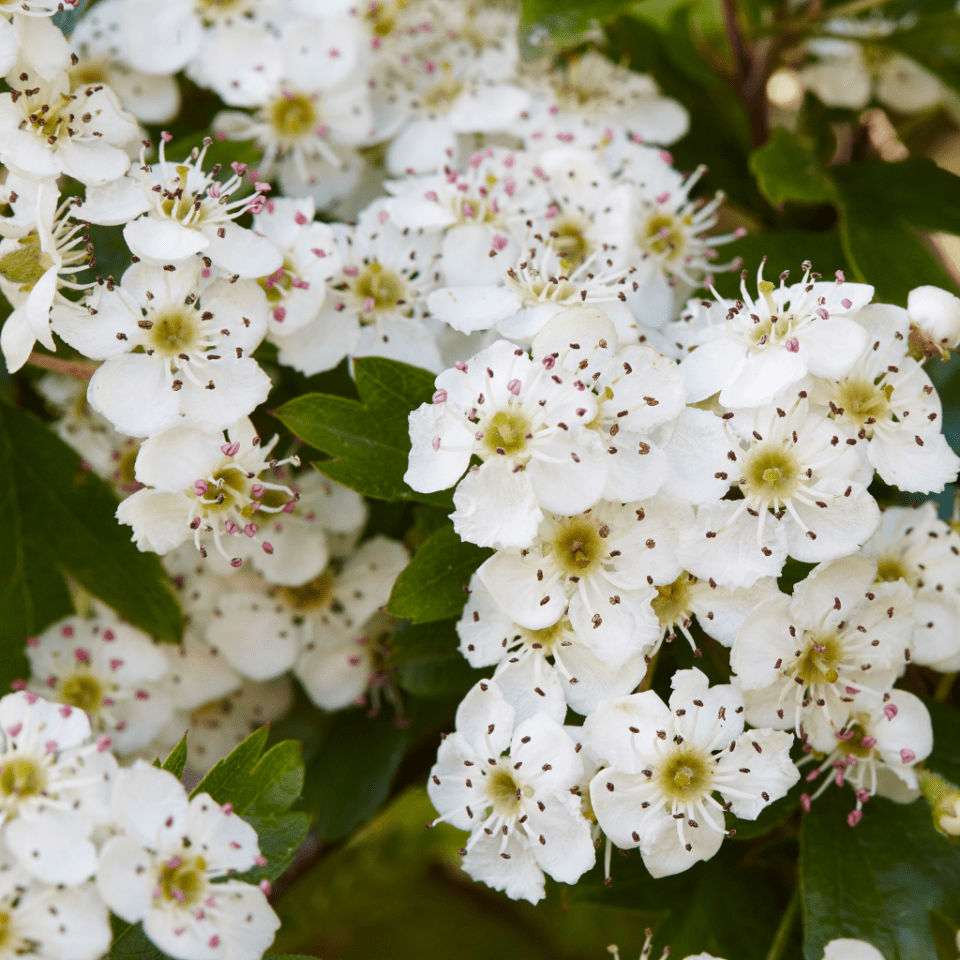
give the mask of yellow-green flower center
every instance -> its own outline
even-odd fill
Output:
[[[66,679],[61,688],[59,697],[61,701],[91,714],[97,713],[101,705],[104,694],[102,685],[94,675],[87,671],[75,673]]]
[[[749,451],[746,457],[743,478],[744,492],[755,499],[765,502],[776,500],[782,501],[791,497],[798,487],[801,474],[801,466],[793,450],[776,443],[768,442],[759,444]]]
[[[893,386],[888,384],[878,385],[865,378],[847,379],[839,385],[833,400],[835,406],[843,411],[843,416],[858,426],[869,425],[888,416],[889,412],[889,401],[893,391]]]
[[[149,330],[148,339],[148,349],[152,349],[164,356],[171,358],[190,353],[199,347],[201,336],[201,321],[196,311],[186,307],[172,307],[156,314],[152,318],[152,326]]]
[[[815,685],[821,683],[831,684],[837,682],[839,675],[838,667],[842,664],[844,652],[842,642],[836,634],[822,635],[805,635],[806,646],[792,672],[794,676],[799,678],[807,685]]]
[[[201,857],[183,859],[175,856],[161,870],[158,885],[163,896],[170,900],[178,902],[181,906],[188,907],[198,903],[202,898],[207,886],[206,875],[207,866],[205,860]]]
[[[46,774],[42,765],[36,759],[26,756],[8,755],[3,761],[0,771],[0,792],[7,798],[21,798],[38,794],[43,791],[46,785]]]
[[[17,241],[17,246],[0,256],[0,276],[12,283],[18,285],[21,292],[29,292],[54,263],[52,257],[41,249],[40,239],[36,232],[31,232]]]
[[[676,623],[681,623],[690,617],[691,586],[696,583],[696,579],[685,571],[672,583],[657,587],[657,595],[652,602],[652,608],[658,617],[661,627],[668,627]]]
[[[657,780],[661,791],[668,801],[680,803],[691,803],[701,799],[712,791],[713,778],[711,761],[702,752],[691,749],[680,749],[669,757],[658,773]]]
[[[598,566],[606,552],[597,527],[589,521],[582,518],[572,518],[558,522],[556,532],[550,542],[545,545],[544,553],[552,557],[563,574],[568,577],[573,576],[579,577],[590,573]]]
[[[276,100],[270,109],[270,121],[275,131],[282,138],[295,139],[312,134],[320,121],[314,105],[306,95],[287,93]]]

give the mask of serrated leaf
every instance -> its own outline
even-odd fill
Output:
[[[960,894],[960,850],[934,829],[929,806],[922,800],[904,806],[877,796],[869,801],[860,824],[851,829],[845,819],[853,805],[853,791],[831,788],[803,819],[800,863],[804,918],[804,951],[806,960],[821,960],[826,942],[843,936],[872,942],[887,960],[929,960],[936,955],[929,915]]]
[[[411,490],[403,481],[411,445],[408,427],[408,414],[430,400],[434,391],[434,375],[425,370],[387,359],[368,357],[355,360],[354,374],[361,401],[322,394],[308,394],[284,404],[275,414],[285,426],[311,446],[335,459],[315,463],[316,467],[327,476],[365,495],[386,500],[411,500],[450,508],[452,501],[450,492],[424,494]]]
[[[396,726],[389,712],[381,712],[377,718],[369,718],[363,710],[353,709],[336,714],[324,741],[307,767],[304,789],[304,804],[314,814],[316,829],[321,840],[334,840],[346,836],[373,816],[385,800],[404,754],[409,737],[407,731]]]
[[[158,757],[153,765],[172,773],[179,779],[182,777],[187,758],[187,736],[186,732],[176,746],[161,764]]]
[[[386,612],[398,617],[410,619],[416,624],[458,616],[465,605],[470,576],[492,554],[491,550],[462,541],[450,524],[435,532],[423,545],[395,582]]]
[[[749,159],[750,168],[756,178],[759,189],[771,204],[778,206],[787,201],[806,203],[829,203],[835,198],[835,188],[829,175],[821,166],[811,146],[798,135],[781,128],[775,128],[764,145],[751,153]]]
[[[275,881],[287,868],[305,839],[311,823],[311,815],[301,812],[288,813],[270,814],[258,816],[248,814],[243,817],[257,832],[260,851],[267,861],[266,866],[258,866],[248,872],[231,878],[257,884],[262,880]]]
[[[0,403],[0,508],[7,519],[0,534],[0,646],[3,652],[0,684],[15,677],[24,638],[72,611],[63,577],[66,573],[135,626],[163,641],[178,641],[183,627],[180,608],[168,587],[166,574],[156,555],[140,552],[131,542],[128,528],[119,526],[114,515],[118,503],[106,484],[81,465],[81,458],[34,416]]]
[[[208,793],[220,804],[231,803],[237,814],[255,816],[283,812],[299,797],[302,790],[304,773],[300,744],[294,741],[282,741],[263,754],[269,733],[268,726],[255,731],[210,770],[191,793],[191,797],[204,792]]]

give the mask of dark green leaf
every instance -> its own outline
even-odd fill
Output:
[[[161,765],[158,758],[154,765],[159,767],[174,774],[178,779],[182,777],[187,758],[187,735],[186,732],[177,745],[170,753]]]
[[[740,840],[747,840],[767,834],[787,821],[800,807],[800,796],[806,789],[806,783],[801,779],[786,795],[765,807],[755,821],[738,819],[730,813],[727,814],[727,828],[736,830],[735,839]]]
[[[774,129],[765,144],[750,154],[749,163],[761,193],[776,207],[788,200],[806,203],[827,203],[834,199],[835,191],[830,176],[821,167],[810,145],[797,135],[782,128]]]
[[[257,832],[261,854],[268,860],[266,866],[256,867],[249,872],[230,878],[258,884],[263,878],[272,882],[287,869],[304,840],[310,827],[311,819],[310,814],[299,812],[277,814],[269,814],[258,816],[247,814],[244,818]]]
[[[248,813],[252,816],[284,812],[300,795],[303,784],[304,772],[300,746],[296,741],[283,741],[263,753],[270,729],[264,726],[251,734],[226,757],[218,761],[194,789],[191,796],[206,792],[218,803],[232,803],[235,812],[241,815]]]
[[[615,854],[612,865],[612,887],[602,884],[603,874],[600,865],[579,881],[573,892],[573,897],[661,916],[662,924],[657,925],[657,941],[672,948],[670,953],[680,957],[705,951],[715,955],[740,960],[765,960],[787,897],[778,898],[776,880],[769,871],[739,863],[744,847],[726,841],[715,857],[676,876],[653,879],[646,870],[637,851],[632,851],[624,861]]]
[[[924,762],[924,766],[945,777],[956,785],[960,787],[960,711],[945,704],[939,703],[925,697],[924,702],[930,714],[934,733],[934,745],[931,754]]]
[[[67,574],[134,625],[164,641],[177,641],[182,631],[182,612],[166,584],[166,575],[156,555],[139,552],[131,542],[129,529],[118,524],[114,516],[117,503],[106,484],[81,466],[81,458],[35,417],[0,403],[0,508],[6,518],[0,538],[0,633],[4,653],[0,681],[9,681],[24,639],[71,611],[62,574]]]
[[[390,665],[398,667],[399,684],[404,690],[421,697],[445,697],[464,694],[480,679],[490,674],[492,670],[483,671],[472,668],[459,650],[459,638],[456,631],[456,621],[452,619],[432,622],[410,627],[393,637]]]
[[[919,285],[932,285],[951,290],[955,287],[952,279],[923,243],[905,228],[892,224],[879,225],[865,221],[863,207],[844,205],[841,221],[841,236],[847,261],[853,269],[853,276],[847,277],[872,284],[876,290],[875,299],[905,306],[910,291]]]
[[[859,219],[872,227],[890,225],[891,220],[925,231],[939,231],[960,234],[960,178],[938,166],[930,159],[910,158],[896,163],[869,161],[832,168],[831,172],[839,187],[845,202],[853,206]]]
[[[863,819],[854,829],[848,826],[845,818],[854,805],[852,791],[831,788],[804,818],[801,836],[801,884],[804,913],[806,960],[821,960],[826,943],[841,936],[866,940],[878,948],[887,960],[930,960],[936,953],[928,914],[960,895],[960,851],[934,829],[930,809],[923,800],[901,806],[883,798],[873,798],[865,809]]]
[[[113,934],[113,941],[108,958],[128,958],[128,960],[169,960],[168,956],[158,949],[149,939],[144,932],[140,923],[130,924],[115,916],[111,916],[111,923]]]
[[[375,718],[368,718],[363,711],[354,709],[337,713],[328,731],[326,738],[307,768],[304,803],[315,816],[315,823],[320,839],[332,840],[344,837],[371,818],[386,799],[408,742],[407,731],[396,726],[389,711],[382,712]]]
[[[411,490],[402,479],[407,469],[410,446],[408,413],[431,399],[434,391],[434,375],[424,370],[381,358],[360,358],[355,363],[355,380],[362,402],[340,397],[311,393],[286,403],[275,413],[285,426],[311,446],[335,458],[315,464],[325,475],[368,496],[386,500],[411,500],[447,507],[452,503],[449,492],[422,494]]]
[[[924,16],[910,29],[897,31],[884,38],[876,38],[875,43],[904,54],[921,64],[955,90],[960,90],[960,23],[955,13],[951,11],[934,16]]]
[[[450,525],[435,532],[419,550],[409,565],[399,576],[393,588],[386,611],[395,616],[410,619],[416,624],[458,616],[466,602],[467,588],[472,574],[493,552],[462,541]]]

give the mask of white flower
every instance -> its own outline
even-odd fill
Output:
[[[39,698],[35,693],[23,691],[0,698],[0,727],[3,731],[0,758],[0,812],[4,825],[3,839],[25,871],[47,883],[75,885],[91,877],[96,867],[96,850],[90,838],[94,825],[109,823],[108,796],[118,765],[109,750],[112,738],[102,733],[94,743],[89,743],[90,726],[86,713],[67,704],[59,705]]]
[[[183,960],[258,960],[271,943],[280,923],[259,887],[232,880],[214,884],[210,880],[246,870],[265,861],[259,851],[256,830],[234,813],[230,804],[219,806],[207,792],[188,800],[185,790],[174,775],[140,760],[118,774],[111,800],[111,812],[121,833],[108,839],[101,851],[96,886],[113,913],[132,924],[142,920],[145,933],[162,951]]]
[[[846,782],[854,789],[857,799],[856,807],[847,818],[852,827],[862,818],[862,807],[873,795],[888,795],[887,782],[891,779],[918,793],[919,783],[914,767],[928,756],[933,746],[933,731],[928,711],[920,699],[907,691],[892,689],[882,702],[865,705],[866,709],[854,712],[841,726],[830,724],[822,713],[811,713],[805,722],[803,732],[810,747],[817,752],[818,767],[805,777],[809,782],[826,773],[824,781],[813,797],[804,795],[800,801],[806,809],[833,781],[841,786]],[[895,800],[898,793],[890,790]]]
[[[103,187],[89,189],[82,208],[83,216],[91,222],[107,225],[125,224],[124,238],[133,253],[146,264],[165,266],[191,260],[195,254],[204,257],[204,267],[215,266],[231,277],[258,278],[275,273],[283,264],[281,252],[267,239],[232,222],[245,213],[258,213],[265,202],[264,192],[270,185],[256,182],[253,195],[231,200],[232,195],[241,189],[247,168],[245,164],[231,163],[234,174],[224,181],[216,180],[219,165],[208,174],[202,169],[207,149],[212,142],[208,137],[202,149],[195,149],[182,163],[168,164],[164,148],[171,135],[164,132],[159,148],[159,167],[155,168],[146,161],[147,140],[141,150],[140,165],[134,164],[127,175]]]
[[[302,646],[293,671],[315,704],[326,710],[342,709],[352,703],[367,703],[364,692],[370,690],[373,712],[379,709],[381,690],[388,699],[395,699],[384,662],[389,652],[390,641],[398,621],[383,612],[396,579],[409,562],[409,555],[403,545],[382,536],[376,536],[365,543],[349,557],[336,576],[331,570],[302,588],[289,588],[280,593],[296,621],[302,621]]]
[[[384,186],[392,196],[382,206],[399,228],[443,232],[440,267],[447,285],[474,285],[481,282],[500,283],[499,270],[489,256],[491,249],[507,250],[505,256],[512,259],[518,253],[512,229],[533,213],[543,214],[548,211],[551,200],[544,176],[533,172],[526,156],[521,152],[499,148],[486,148],[471,154],[462,172],[448,164],[441,173],[386,182]]]
[[[571,792],[584,772],[573,742],[560,724],[541,712],[514,727],[514,712],[493,681],[482,681],[469,692],[457,709],[456,732],[444,738],[428,782],[428,793],[440,816],[436,819],[472,833],[462,851],[464,869],[472,878],[504,892],[511,898],[538,902],[544,896],[544,872],[560,882],[573,883],[595,862],[589,824],[580,811],[580,799]]]
[[[320,313],[310,322],[278,342],[280,361],[310,375],[335,367],[346,356],[383,356],[435,371],[442,367],[433,328],[423,323],[428,314],[425,296],[436,285],[439,236],[403,229],[392,223],[382,199],[363,210],[354,229],[338,226],[335,232],[342,264]]]
[[[659,637],[659,626],[650,602],[658,595],[651,585],[659,579],[672,580],[681,572],[674,550],[682,523],[689,522],[690,507],[665,497],[638,504],[612,504],[602,501],[586,512],[567,518],[547,514],[529,548],[500,549],[478,569],[478,576],[505,612],[529,630],[541,630],[554,624],[567,608],[572,627],[597,656],[612,668],[620,667],[629,657],[648,652]]]
[[[257,108],[253,115],[240,111],[225,111],[214,117],[214,129],[233,140],[254,140],[264,156],[259,171],[268,175],[276,169],[285,193],[302,197],[326,170],[343,168],[342,150],[370,143],[375,125],[369,88],[358,60],[360,36],[353,23],[342,20],[296,19],[283,24],[276,37],[257,24],[242,24],[217,31],[207,50],[197,81],[217,91],[229,105]]]
[[[26,645],[32,673],[31,689],[40,694],[87,712],[95,732],[109,734],[116,752],[128,753],[146,746],[166,722],[172,710],[172,702],[156,686],[167,671],[168,663],[164,650],[139,631],[111,618],[88,619],[75,616],[57,622],[35,638],[28,638]]]
[[[9,189],[7,196],[14,214],[0,223],[0,277],[0,289],[14,308],[0,332],[0,345],[10,373],[24,366],[37,339],[49,350],[57,350],[50,328],[50,311],[54,303],[64,310],[76,312],[82,310],[62,294],[61,289],[86,290],[90,285],[75,282],[73,275],[87,269],[91,261],[92,248],[83,232],[84,225],[73,221],[71,209],[76,202],[73,197],[57,207],[58,191],[53,182],[32,183],[11,173],[6,185]]]
[[[955,349],[960,343],[960,299],[947,291],[933,286],[922,286],[910,291],[908,297],[907,316],[912,326],[918,328],[927,339],[938,349]]]
[[[190,710],[177,711],[155,741],[153,752],[162,755],[175,747],[186,732],[187,735],[187,767],[198,774],[204,774],[220,759],[228,754],[255,730],[280,718],[288,711],[294,700],[292,680],[287,675],[273,680],[259,683],[245,680],[234,690]]]
[[[454,526],[461,537],[481,545],[526,546],[533,542],[545,509],[561,515],[571,515],[593,506],[606,485],[606,461],[597,432],[586,429],[598,412],[594,394],[577,386],[570,374],[550,373],[546,363],[537,364],[507,341],[500,341],[437,378],[433,405],[425,404],[409,415],[412,447],[405,481],[416,490],[427,492],[445,489],[456,484],[475,454],[484,462],[461,479],[454,496]]]
[[[266,333],[267,307],[264,292],[252,281],[202,283],[200,261],[194,257],[173,270],[137,263],[125,272],[119,287],[109,281],[90,297],[87,317],[71,309],[55,307],[51,314],[55,331],[69,344],[92,358],[105,360],[91,379],[88,391],[89,404],[125,434],[148,438],[185,422],[223,430],[251,411],[268,396],[270,381],[250,355]]]
[[[570,248],[557,237],[536,233],[528,226],[523,233],[517,232],[514,243],[505,242],[502,247],[508,254],[519,249],[518,253],[508,258],[509,267],[498,266],[501,271],[500,282],[439,288],[433,291],[426,300],[433,315],[463,333],[492,329],[513,340],[529,342],[542,330],[547,322],[565,309],[583,305],[598,306],[614,323],[622,342],[637,341],[636,321],[626,304],[626,281],[636,268],[617,266],[600,245],[577,265],[566,259]],[[497,242],[490,251],[498,257]]]
[[[914,509],[891,507],[884,511],[880,530],[864,545],[863,553],[877,563],[877,578],[881,581],[904,581],[914,593],[913,617],[914,623],[912,661],[946,673],[960,668],[960,538],[951,526],[938,519],[936,503],[929,501]]]
[[[266,293],[271,318],[268,333],[279,344],[285,336],[315,319],[324,303],[328,283],[340,274],[341,262],[334,235],[330,227],[314,220],[314,204],[311,198],[282,198],[266,202],[263,210],[254,216],[253,231],[271,241],[283,254],[283,265],[275,272],[259,280]]]
[[[878,948],[862,940],[844,938],[832,940],[826,945],[823,960],[885,960]]]
[[[858,448],[884,481],[904,491],[917,492],[937,492],[956,478],[960,460],[951,450],[941,432],[942,414],[940,400],[929,378],[918,362],[907,355],[909,321],[907,313],[898,307],[879,304],[865,306],[857,315],[858,322],[867,329],[870,339],[863,353],[844,378],[837,381],[813,380],[810,390],[812,404],[828,408],[834,418],[855,433],[858,439],[870,441]]]
[[[61,30],[50,19],[60,8],[62,0],[31,0],[25,3],[20,0],[1,0],[0,5],[0,75],[18,75],[24,68],[36,71],[43,80],[52,81],[70,64],[70,48]]]
[[[5,848],[0,853],[0,913],[4,918],[4,934],[3,951],[6,957],[12,958],[26,954],[41,960],[99,960],[109,949],[112,938],[107,909],[100,899],[92,882],[70,887],[55,886],[36,882],[17,864]]]
[[[700,345],[679,364],[687,384],[690,401],[700,401],[720,392],[719,402],[726,407],[755,407],[766,403],[808,373],[836,380],[845,377],[867,346],[868,334],[852,317],[873,298],[873,286],[838,282],[834,284],[818,281],[805,262],[802,282],[786,287],[786,273],[782,275],[779,288],[763,278],[763,262],[758,271],[759,297],[755,300],[747,293],[745,279],[741,284],[741,300],[734,302],[717,298],[717,304],[706,308],[706,326]]]
[[[810,411],[807,399],[801,399],[786,408],[771,405],[736,415],[728,413],[724,418],[739,434],[728,453],[730,479],[740,490],[743,499],[721,501],[699,507],[696,524],[685,530],[680,556],[686,568],[700,578],[712,577],[725,586],[750,586],[759,576],[778,576],[786,554],[809,563],[851,554],[872,535],[879,523],[879,508],[862,483],[856,481],[861,462],[852,446],[858,443],[834,422]]]
[[[817,566],[806,579],[796,585],[792,598],[784,595],[761,604],[744,620],[731,651],[731,666],[745,695],[749,723],[797,731],[811,714],[822,711],[826,721],[839,728],[857,709],[871,709],[882,701],[909,659],[913,630],[911,590],[903,583],[876,583],[877,565],[865,556],[853,556]]]
[[[74,86],[95,83],[105,83],[115,91],[126,108],[143,123],[159,124],[172,120],[180,111],[181,99],[179,86],[174,76],[141,72],[136,63],[127,61],[123,52],[122,24],[125,8],[129,6],[128,0],[100,0],[95,8],[86,10],[70,36],[71,45],[79,59],[68,68]]]
[[[562,722],[567,705],[584,716],[594,710],[600,701],[628,694],[636,687],[646,672],[647,662],[643,646],[638,647],[628,638],[623,647],[629,652],[626,659],[618,652],[615,664],[608,664],[596,651],[589,633],[581,640],[565,613],[554,624],[538,629],[523,627],[505,613],[478,575],[474,574],[470,583],[468,601],[457,627],[461,652],[474,668],[497,664],[494,679],[505,698],[515,709],[518,723],[540,710]]]
[[[770,729],[743,731],[743,696],[736,685],[710,686],[706,676],[696,669],[676,671],[671,682],[673,690],[668,707],[652,690],[602,704],[584,725],[583,734],[594,752],[611,763],[590,782],[591,802],[600,827],[620,849],[639,848],[645,865],[653,877],[671,876],[715,855],[725,835],[724,811],[730,809],[741,819],[755,820],[765,806],[784,795],[800,775],[788,756],[793,737]],[[718,791],[726,803],[713,798]]]
[[[225,436],[220,431],[195,427],[176,427],[144,443],[137,458],[137,477],[150,488],[139,491],[119,505],[117,518],[134,527],[134,538],[141,549],[165,553],[192,537],[197,550],[206,557],[205,543],[211,534],[217,552],[236,569],[247,555],[267,575],[285,571],[288,564],[295,570],[294,578],[307,580],[325,567],[328,555],[321,531],[316,537],[291,538],[282,545],[290,555],[273,561],[276,549],[267,536],[272,536],[266,525],[280,516],[296,497],[287,486],[271,482],[260,475],[280,462],[268,458],[278,438],[263,445],[248,418],[232,426]],[[222,539],[227,536],[232,552],[228,553]]]
[[[672,143],[686,133],[689,123],[687,112],[678,102],[660,95],[656,84],[651,77],[617,65],[595,50],[589,50],[580,55],[564,59],[562,63],[548,59],[525,67],[520,75],[522,83],[535,94],[536,101],[521,126],[528,148],[551,147],[563,143],[596,148],[633,134],[643,141],[664,144]]]
[[[122,109],[116,96],[108,87],[99,84],[79,87],[71,91],[69,77],[65,72],[48,81],[25,70],[16,77],[10,92],[0,95],[0,160],[14,172],[28,179],[40,180],[53,179],[66,174],[88,185],[103,184],[121,177],[129,165],[129,157],[122,147],[138,136],[138,127],[134,118]]]

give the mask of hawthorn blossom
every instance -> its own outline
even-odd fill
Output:
[[[743,621],[731,652],[731,666],[744,693],[748,723],[798,731],[816,713],[824,714],[818,722],[840,727],[859,709],[871,710],[881,703],[910,658],[914,626],[912,614],[913,598],[910,589],[902,582],[877,582],[877,564],[861,554],[818,565],[806,578],[795,586],[792,596],[782,595],[762,603]]]
[[[762,406],[808,373],[835,380],[846,376],[868,345],[868,332],[855,321],[856,313],[871,301],[874,291],[870,285],[843,282],[840,274],[835,284],[820,281],[805,262],[802,282],[786,287],[787,272],[781,276],[779,287],[763,279],[763,261],[758,270],[758,299],[753,299],[746,290],[745,276],[741,283],[741,299],[733,303],[716,296],[716,303],[705,307],[706,322],[696,350],[688,354],[680,364],[691,402],[704,400],[719,392],[719,402],[727,408]]]
[[[0,95],[0,160],[13,172],[27,179],[38,180],[55,179],[64,173],[89,186],[104,184],[122,177],[129,165],[129,158],[123,147],[138,136],[138,127],[134,118],[122,108],[115,93],[102,83],[72,88],[66,71],[48,79],[24,69],[13,78],[10,91]]]
[[[73,276],[87,269],[91,264],[93,249],[84,231],[86,225],[74,221],[72,210],[76,202],[72,197],[58,206],[59,191],[52,182],[35,183],[11,174],[6,184],[13,215],[0,220],[0,290],[14,308],[0,330],[0,344],[9,372],[15,372],[25,364],[36,341],[51,351],[57,350],[50,326],[50,310],[55,304],[62,309],[79,313],[82,309],[65,297],[61,290],[86,291],[91,284],[77,283]]]
[[[96,878],[99,892],[113,913],[130,923],[142,922],[145,933],[162,951],[182,960],[195,958],[257,960],[270,945],[280,923],[259,887],[236,880],[211,881],[265,862],[259,850],[256,831],[227,805],[220,805],[206,792],[189,799],[176,776],[140,760],[118,773],[111,799],[111,812],[119,832],[106,841],[101,851]]]
[[[258,278],[274,274],[283,264],[282,254],[271,241],[232,222],[245,213],[258,213],[266,201],[262,192],[270,187],[255,180],[253,195],[231,199],[242,187],[247,165],[235,162],[231,166],[234,175],[218,181],[219,164],[208,174],[203,171],[204,158],[212,141],[208,138],[181,163],[169,164],[164,150],[171,134],[162,134],[157,168],[145,161],[149,142],[144,140],[139,163],[130,166],[129,173],[104,187],[89,189],[81,209],[86,220],[103,225],[125,224],[124,238],[133,253],[146,264],[158,266],[180,265],[202,255],[205,270],[215,266],[232,278]]]
[[[582,640],[565,613],[555,623],[539,629],[526,628],[508,616],[478,575],[474,573],[469,586],[469,596],[463,616],[457,625],[461,652],[473,667],[498,666],[493,677],[506,700],[515,708],[518,723],[541,710],[562,722],[567,707],[587,716],[602,700],[625,695],[635,689],[647,670],[647,659],[643,646],[625,644],[631,651],[625,659],[618,653],[615,663],[608,663],[588,633]]]
[[[929,755],[933,746],[933,731],[928,711],[920,699],[907,691],[892,689],[882,702],[865,705],[866,709],[855,712],[839,727],[827,723],[822,713],[811,713],[803,725],[807,743],[816,752],[818,766],[805,776],[808,783],[824,776],[823,783],[813,796],[803,795],[800,801],[806,809],[833,782],[840,786],[847,782],[854,790],[857,800],[855,808],[847,818],[851,827],[860,821],[864,804],[877,793],[896,799],[906,786],[911,800],[919,794],[919,782],[914,767]]]
[[[283,513],[295,496],[287,486],[275,483],[260,475],[281,462],[269,458],[278,438],[263,444],[248,418],[231,426],[227,432],[196,427],[177,427],[143,444],[137,459],[137,476],[146,486],[118,506],[117,518],[132,526],[138,548],[164,554],[191,538],[203,558],[206,554],[205,542],[212,538],[215,549],[234,569],[242,564],[244,556],[252,557],[255,565],[269,575],[290,565],[297,571],[293,577],[307,580],[323,569],[328,558],[323,537],[291,540],[287,556],[274,562],[275,547],[262,527]],[[224,543],[225,536],[232,550],[229,554]],[[283,463],[300,461],[293,457]]]
[[[785,409],[773,404],[742,413],[723,415],[730,428],[727,470],[719,475],[739,488],[743,498],[707,503],[698,508],[696,524],[684,531],[681,559],[691,573],[731,587],[749,586],[762,576],[778,576],[787,554],[806,563],[828,560],[852,553],[876,531],[880,516],[878,506],[859,479],[860,461],[854,448],[857,442],[841,426],[809,410],[809,401],[801,397]]]
[[[425,404],[409,415],[412,447],[405,481],[420,492],[440,491],[456,484],[454,526],[460,537],[482,545],[527,546],[532,543],[545,509],[566,516],[591,507],[606,485],[606,464],[598,435],[586,427],[598,413],[595,398],[589,391],[578,389],[571,377],[549,372],[545,363],[536,364],[521,350],[504,340],[438,376],[433,405]],[[459,481],[474,454],[484,462]]]
[[[109,950],[112,938],[108,912],[91,882],[67,887],[38,882],[23,870],[7,850],[0,851],[0,912],[5,918],[4,954],[10,958],[27,954],[40,960],[99,960]]]
[[[330,286],[324,305],[314,319],[278,341],[280,361],[310,375],[333,368],[346,356],[383,356],[436,371],[442,367],[434,326],[424,322],[428,315],[426,295],[437,283],[435,264],[438,254],[439,237],[397,227],[390,219],[384,199],[363,210],[354,229],[340,225],[334,230],[342,268]]]
[[[536,904],[544,895],[544,872],[560,882],[573,883],[595,862],[589,824],[581,812],[579,798],[570,792],[582,775],[583,767],[573,743],[561,724],[541,712],[515,726],[515,713],[493,681],[482,681],[470,690],[457,709],[455,732],[444,739],[426,787],[439,816],[435,822],[446,822],[471,834],[461,852],[464,870],[473,878],[507,894],[512,899],[526,899]]]
[[[0,4],[0,75],[5,75],[14,71],[17,65],[33,67],[43,80],[53,81],[70,63],[70,48],[61,30],[51,22],[51,17],[58,12],[65,0],[3,0]],[[74,5],[66,1],[65,6]]]
[[[31,688],[37,693],[86,712],[96,733],[109,735],[115,750],[120,753],[129,753],[146,746],[167,721],[172,710],[171,700],[156,686],[168,669],[168,661],[162,648],[136,629],[112,618],[89,619],[73,616],[57,622],[38,636],[27,639],[26,650],[31,666]]]
[[[940,400],[929,377],[916,360],[908,356],[909,316],[902,308],[879,304],[865,306],[857,315],[858,321],[870,334],[868,345],[844,378],[828,381],[814,378],[810,401],[819,406],[828,406],[833,417],[867,443],[857,447],[884,481],[904,491],[937,492],[956,478],[960,462],[941,433],[942,411]]]
[[[0,751],[0,818],[3,824],[3,840],[20,865],[33,877],[47,883],[75,886],[92,876],[96,868],[96,849],[91,838],[93,827],[109,823],[108,797],[118,766],[110,750],[111,738],[103,733],[92,744],[90,725],[85,712],[68,704],[54,704],[24,690],[0,698],[0,726],[3,730]]]
[[[182,423],[196,423],[202,428],[223,429],[250,413],[269,394],[270,380],[250,355],[263,339],[267,324],[267,304],[263,291],[251,280],[202,282],[202,261],[194,257],[171,270],[138,262],[125,272],[119,286],[109,281],[92,294],[85,317],[72,309],[55,307],[51,314],[54,330],[72,346],[91,358],[105,360],[90,380],[87,397],[92,408],[110,420],[119,431],[135,437],[151,437]]]
[[[528,148],[549,147],[564,143],[596,148],[631,135],[652,143],[669,144],[683,136],[690,125],[687,111],[676,101],[661,95],[652,77],[617,65],[595,50],[588,51],[560,62],[549,59],[525,66],[520,75],[521,83],[534,94],[534,104],[524,117],[521,127]]]
[[[800,777],[789,756],[792,736],[769,729],[743,731],[743,697],[738,687],[729,684],[710,687],[707,677],[696,669],[677,671],[670,680],[673,691],[667,706],[653,690],[601,704],[584,724],[583,735],[595,753],[611,763],[593,777],[590,788],[592,808],[603,831],[621,849],[639,848],[646,868],[654,878],[676,874],[716,854],[727,832],[723,815],[728,809],[742,819],[755,820],[764,807],[783,796]],[[715,791],[723,797],[723,805],[714,797]]]
[[[933,286],[922,286],[910,291],[908,298],[907,314],[911,327],[911,333],[918,330],[928,342],[939,351],[955,349],[960,343],[960,299],[947,291]]]
[[[922,666],[928,666],[945,673],[960,669],[960,537],[952,526],[938,519],[935,501],[928,501],[915,509],[889,507],[884,511],[878,532],[863,546],[863,553],[877,564],[877,580],[883,582],[903,581],[914,593],[912,660]]]

